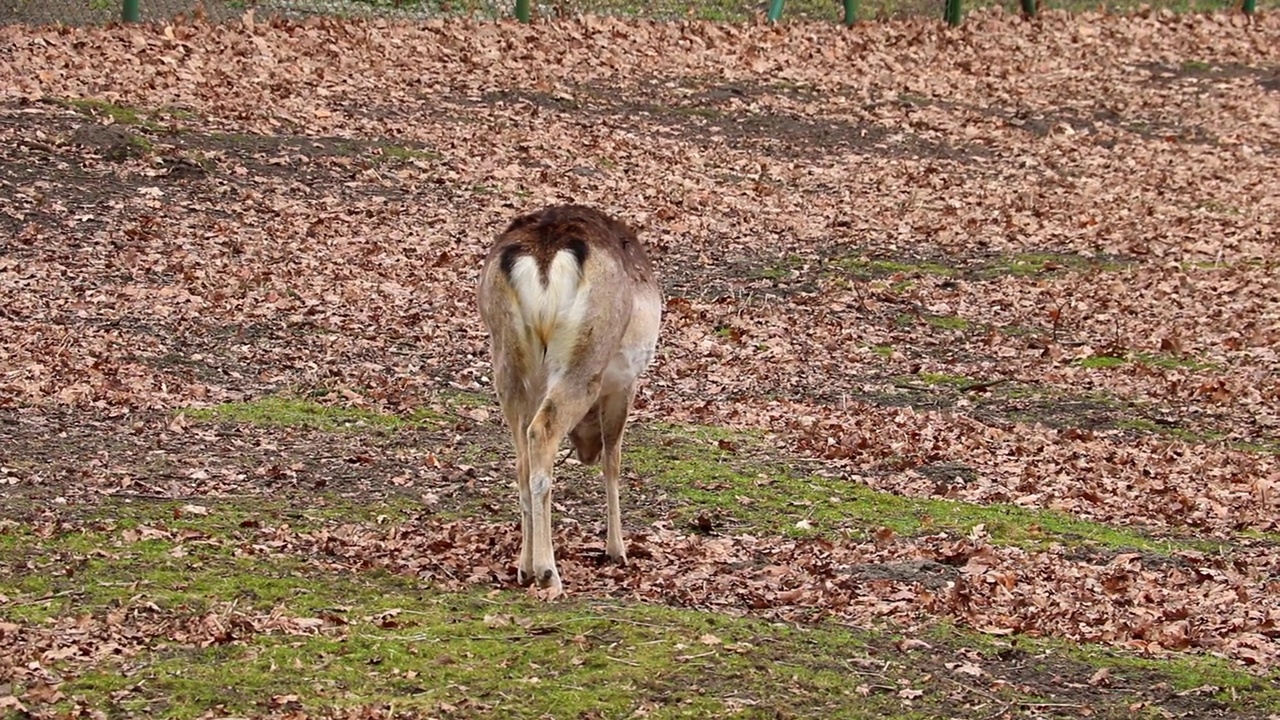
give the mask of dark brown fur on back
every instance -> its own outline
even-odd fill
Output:
[[[652,267],[633,230],[624,223],[592,208],[576,205],[553,206],[516,218],[500,236],[490,252],[490,257],[499,256],[501,269],[508,278],[516,258],[526,255],[534,258],[544,283],[551,262],[560,251],[567,249],[574,253],[581,267],[592,252],[605,252],[614,255],[632,278],[640,283],[652,280]]]

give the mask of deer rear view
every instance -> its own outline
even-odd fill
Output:
[[[660,292],[649,261],[633,230],[597,210],[579,206],[555,206],[515,219],[499,237],[489,253],[481,273],[478,297],[481,316],[490,334],[495,390],[514,439],[521,512],[522,542],[518,565],[518,580],[560,592],[561,584],[552,546],[551,499],[553,462],[562,439],[567,433],[580,460],[587,465],[602,462],[607,498],[607,555],[615,562],[626,564],[619,503],[621,442],[639,376],[652,360],[659,332],[661,308]]]

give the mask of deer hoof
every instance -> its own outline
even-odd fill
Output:
[[[561,590],[561,581],[558,572],[554,567],[541,569],[541,572],[535,573],[536,584],[542,589],[551,589],[557,591]]]
[[[522,568],[517,568],[517,583],[522,587],[531,585],[534,580],[533,574],[531,570],[527,571]]]

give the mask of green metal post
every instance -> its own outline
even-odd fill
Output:
[[[1021,7],[1023,14],[1029,17],[1035,17],[1037,13],[1037,0],[1021,0]]]
[[[122,8],[122,21],[126,23],[135,23],[140,21],[140,15],[139,0],[124,0]]]
[[[530,23],[530,0],[516,0],[515,10],[515,14],[520,23]]]
[[[767,17],[768,23],[776,23],[781,17],[784,5],[784,0],[772,0],[768,12]]]
[[[844,0],[844,24],[847,26],[852,26],[856,23],[858,8],[858,0]]]
[[[1256,10],[1256,0],[1243,0],[1242,5],[1242,10],[1245,14],[1249,15],[1253,15]]]
[[[961,24],[962,18],[962,4],[961,0],[946,0],[945,11],[945,19],[948,24],[952,26],[957,26]]]

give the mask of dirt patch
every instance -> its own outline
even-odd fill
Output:
[[[932,590],[937,590],[953,580],[958,574],[955,568],[933,561],[854,565],[846,569],[848,573],[865,581],[886,580],[916,584]]]
[[[0,135],[14,139],[0,144],[0,186],[10,200],[0,204],[0,247],[19,252],[24,242],[20,236],[30,223],[52,226],[62,222],[70,215],[79,215],[90,228],[104,226],[98,211],[112,202],[132,194],[133,188],[121,174],[119,162],[143,155],[146,147],[141,135],[124,128],[87,123],[76,114],[56,113],[42,114],[38,119],[29,113],[5,113],[14,108],[0,108]]]
[[[1187,61],[1180,65],[1153,63],[1141,64],[1136,67],[1150,74],[1147,81],[1156,84],[1193,84],[1207,91],[1211,90],[1213,82],[1234,80],[1244,78],[1252,80],[1265,90],[1271,92],[1280,90],[1280,66],[1254,67],[1231,63],[1212,63],[1196,61]]]
[[[164,189],[157,196],[170,206],[208,198],[202,182],[215,180],[220,184],[251,188],[264,177],[320,187],[344,188],[357,173],[388,163],[402,163],[431,157],[431,150],[418,143],[391,145],[384,142],[345,138],[215,133],[183,129],[178,125],[106,123],[54,102],[31,106],[16,104],[0,107],[0,132],[16,138],[0,149],[0,187],[8,188],[16,202],[0,213],[0,223],[16,234],[30,223],[50,227],[70,220],[78,225],[102,223],[102,215],[160,184]],[[404,199],[411,190],[383,178],[363,190],[390,200]],[[426,183],[413,192],[433,192],[436,186]]]
[[[126,421],[109,417],[12,409],[0,411],[0,427],[5,427],[0,453],[6,459],[7,503],[40,506],[58,497],[62,503],[93,505],[108,497],[153,500],[209,499],[250,497],[301,500],[318,493],[362,503],[398,498],[422,499],[429,493],[445,508],[450,497],[476,479],[475,468],[433,467],[428,457],[451,457],[461,451],[451,438],[452,428],[431,429],[424,427],[336,434],[302,428],[277,429],[185,422],[171,413],[134,415]]]
[[[639,120],[683,141],[707,148],[731,145],[775,156],[798,157],[823,157],[834,151],[850,151],[882,158],[924,158],[948,160],[964,163],[990,156],[986,149],[973,145],[954,146],[874,123],[792,113],[746,103],[754,93],[738,86],[724,86],[693,95],[669,95],[660,102],[639,103],[620,99],[607,88],[584,84],[567,93],[505,91],[489,93],[480,99],[483,104],[507,105],[527,103],[553,112],[600,117],[615,125]]]

